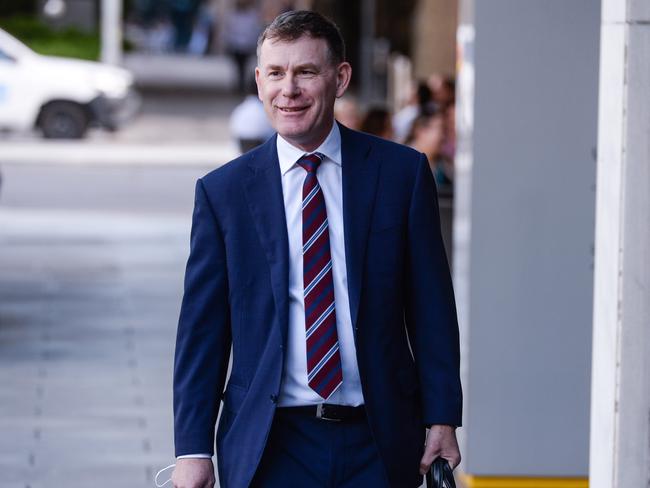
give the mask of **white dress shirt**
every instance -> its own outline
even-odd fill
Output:
[[[308,384],[306,351],[302,241],[302,188],[307,172],[296,163],[306,153],[278,135],[277,140],[277,150],[282,179],[282,186],[289,244],[289,322],[282,380],[278,402],[279,407],[312,405],[325,402]],[[327,399],[327,403],[356,406],[364,403],[360,382],[349,302],[344,240],[341,139],[339,127],[335,122],[326,140],[315,150],[325,156],[317,171],[317,177],[324,196],[328,220],[334,289],[337,330],[342,366],[343,384]]]
[[[277,135],[277,150],[282,179],[282,186],[289,245],[289,322],[281,386],[278,401],[278,407],[313,405],[326,402],[308,385],[307,376],[302,245],[302,187],[307,172],[295,163],[307,153]],[[343,384],[328,398],[327,403],[354,406],[364,403],[356,357],[356,353],[349,301],[345,255],[342,186],[342,164],[340,131],[337,124],[333,122],[333,127],[326,139],[315,151],[325,156],[317,171],[317,177],[324,195],[328,220],[334,285],[336,321],[342,368]],[[210,458],[209,454],[189,454],[177,458]]]

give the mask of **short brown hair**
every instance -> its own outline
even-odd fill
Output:
[[[258,59],[262,43],[267,39],[271,40],[290,41],[296,40],[306,35],[315,39],[322,39],[326,41],[329,50],[330,58],[333,64],[338,64],[346,60],[345,44],[338,28],[335,23],[318,13],[312,11],[301,10],[286,12],[276,17],[273,21],[262,33],[258,39],[257,48]]]

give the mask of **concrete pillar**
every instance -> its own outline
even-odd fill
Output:
[[[122,0],[101,0],[101,51],[100,58],[102,62],[117,65],[121,63],[122,59]]]
[[[650,487],[650,142],[650,3],[645,0],[603,0],[601,42],[596,243],[590,469],[590,487],[595,488]]]
[[[458,36],[461,58],[458,92],[458,149],[455,182],[454,252],[453,270],[458,302],[462,350],[462,376],[466,402],[461,444],[464,460],[460,467],[469,488],[551,488],[586,487],[588,476],[595,200],[600,12],[598,0],[461,0],[461,21]]]

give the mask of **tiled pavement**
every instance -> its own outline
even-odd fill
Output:
[[[171,382],[173,341],[181,293],[183,267],[188,249],[188,217],[4,209],[0,211],[0,486],[7,488],[151,487],[154,472],[173,461]]]
[[[189,210],[161,213],[54,210],[0,207],[0,488],[151,488],[155,471],[173,462],[171,384],[174,337],[181,296],[184,265],[188,250]]]

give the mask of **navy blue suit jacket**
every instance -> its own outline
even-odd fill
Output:
[[[424,155],[403,146],[341,127],[345,249],[349,297],[359,370],[369,423],[392,487],[412,487],[420,485],[419,462],[423,451],[425,424],[461,424],[462,395],[459,377],[459,340],[454,297],[440,229],[435,183]],[[216,436],[218,471],[222,488],[244,488],[250,483],[263,452],[275,410],[280,386],[288,324],[288,240],[275,137],[197,181],[190,249],[177,337],[174,378],[175,454],[213,453],[214,431],[221,400],[224,404]],[[225,386],[231,350],[233,369]]]

